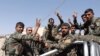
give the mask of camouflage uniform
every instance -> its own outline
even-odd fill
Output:
[[[77,56],[75,48],[70,49],[69,46],[70,48],[70,46],[73,42],[75,40],[72,35],[67,35],[64,37],[63,38],[61,34],[58,34],[55,38],[58,42],[59,43],[50,44],[50,47],[54,47],[58,49],[60,51],[55,55],[58,56],[73,56],[74,53],[74,56]]]
[[[49,28],[49,26],[47,27],[45,27],[42,38],[44,43],[51,43],[52,44],[56,42],[54,36],[56,36],[58,32],[58,27],[54,25],[54,26]],[[42,51],[47,52],[53,49],[54,48],[44,48],[44,50]]]
[[[92,21],[88,21],[84,24],[84,28],[88,29],[86,30],[87,32],[87,36],[89,33],[89,35],[93,33],[95,25],[96,20],[100,17],[94,17],[90,20]]]
[[[42,54],[43,51],[41,50],[44,48],[44,44],[42,40],[43,39],[39,39],[42,38],[38,35],[35,35],[35,39],[37,39],[33,41],[31,47],[32,48],[34,53],[33,56],[40,56],[38,55]]]
[[[39,56],[39,55],[44,53],[43,49],[44,47],[44,43],[43,42],[35,41],[34,40],[33,44],[32,48],[33,46],[34,56]]]
[[[30,40],[23,39],[22,41],[23,49],[24,47],[23,51],[25,51],[21,53],[25,56],[33,56],[34,52],[33,54],[33,48],[32,50],[31,46],[33,43],[32,44],[33,40],[32,39]]]
[[[80,36],[81,39],[87,41],[92,41],[100,43],[100,36],[92,35],[87,35],[83,36]]]
[[[58,12],[57,15],[57,16],[60,22],[61,23],[57,26],[58,25],[54,25],[54,21],[52,25],[49,21],[48,23],[49,23],[45,28],[43,35],[43,39],[46,40],[50,40],[51,42],[56,40],[54,38],[53,36],[56,36],[62,24],[63,23],[64,23],[60,15],[59,14]]]
[[[49,27],[45,27],[44,34],[43,32],[43,37],[47,40],[54,41],[54,37],[52,36],[55,36],[57,34],[58,28],[57,26],[53,26],[52,28],[51,25],[49,29]]]
[[[32,56],[37,56],[41,54],[40,51],[41,53],[41,48],[44,46],[42,42],[42,41],[39,40],[39,38],[42,38],[35,35],[34,38],[34,40],[30,39],[32,40],[24,40],[24,43],[22,43],[26,45],[23,45],[27,48],[25,48],[26,50],[24,51],[27,51],[23,54],[27,55],[28,54],[30,56],[34,55]],[[31,53],[32,55],[30,55]],[[30,33],[30,35],[31,35],[31,34]]]
[[[8,40],[7,38],[6,44],[5,44],[7,48],[6,52],[8,56],[16,56],[20,55],[21,56],[24,48],[23,47],[22,40],[35,40],[34,37],[35,36],[27,35],[23,35],[20,33],[16,32],[12,34],[11,34],[9,38]]]
[[[89,29],[90,33],[91,34],[100,36],[100,18],[96,18],[92,24],[92,27],[91,25]]]
[[[100,17],[93,17],[91,20],[86,22],[82,25],[80,25],[78,24],[76,19],[74,19],[74,22],[76,29],[84,29],[85,31],[84,35],[85,33],[85,35],[92,34],[93,34],[94,29],[93,28],[95,25],[94,24],[97,18],[98,19],[99,18],[100,20]]]

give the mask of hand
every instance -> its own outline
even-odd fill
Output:
[[[69,17],[68,20],[69,24],[71,21]]]
[[[74,11],[73,15],[72,15],[75,20],[77,17],[77,12]]]
[[[66,44],[71,44],[72,43],[71,39],[67,39],[63,42]]]
[[[48,48],[49,48],[49,44],[47,43],[45,43],[45,47]]]
[[[62,17],[58,11],[56,11],[56,15],[61,19],[62,19]]]
[[[70,19],[71,18],[68,18],[68,21],[72,26],[73,24]]]
[[[41,25],[40,20],[40,19],[36,19],[36,27],[40,27],[40,23]]]

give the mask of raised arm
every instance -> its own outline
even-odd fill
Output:
[[[37,35],[36,34],[39,28],[41,23],[40,24],[40,19],[36,19],[36,23],[33,31],[33,35]]]
[[[62,17],[57,11],[56,14],[60,22],[59,26],[58,24],[58,30],[60,28],[62,23],[64,23],[63,19],[62,21]]]
[[[73,15],[72,15],[74,20],[73,21],[76,28],[77,29],[81,28],[80,27],[77,21],[77,13],[75,12],[74,11]]]
[[[70,19],[71,18],[68,18],[68,21],[72,26],[73,24]]]

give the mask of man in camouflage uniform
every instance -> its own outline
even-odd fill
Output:
[[[100,44],[100,18],[98,16],[98,19],[97,17],[91,26],[88,27],[90,27],[89,30],[89,34],[84,36],[78,36],[77,40],[79,40],[91,42],[92,40],[92,42],[96,42]]]
[[[83,26],[87,25],[86,29],[87,29],[88,34],[92,34],[92,31],[93,33],[95,26],[95,24],[96,20],[100,17],[96,17],[95,18],[93,9],[89,8],[90,9],[86,9],[84,13],[86,16],[87,20],[85,25]]]
[[[54,36],[58,33],[59,29],[60,28],[62,23],[63,23],[63,21],[59,13],[57,13],[57,16],[60,22],[60,26],[59,24],[58,26],[54,25],[54,19],[52,18],[51,17],[48,21],[48,23],[47,28],[46,26],[43,34],[43,39],[46,43],[47,42],[54,44],[52,43],[56,42],[53,36]],[[50,48],[48,50],[46,49],[44,50],[48,51],[52,49]]]
[[[84,28],[85,32],[85,36],[79,36],[83,38],[80,39],[83,40],[83,39],[87,41],[89,41],[95,39],[96,42],[96,37],[95,36],[99,37],[97,35],[100,35],[100,34],[99,34],[100,30],[96,23],[96,20],[97,22],[99,18],[100,19],[99,17],[94,17],[94,14],[93,9],[89,8],[90,9],[86,9],[84,13],[85,15],[85,19],[84,16],[82,16],[84,20],[85,20],[83,25],[82,28]],[[98,21],[98,23],[99,23],[99,22]],[[93,37],[94,37],[94,38],[93,39]],[[98,38],[97,37],[97,39],[98,39]]]
[[[52,47],[59,49],[58,50],[60,51],[54,56],[74,56],[72,55],[77,56],[75,48],[69,49],[71,48],[68,48],[73,42],[75,40],[73,36],[71,35],[69,35],[69,31],[70,27],[68,23],[63,23],[61,26],[61,32],[55,36],[55,40],[58,42],[53,44],[49,43],[48,42],[49,47],[53,48]]]
[[[96,18],[98,19],[95,19],[94,24],[92,24],[89,28],[90,33],[88,34],[94,34],[92,35],[100,36],[100,18]]]
[[[22,43],[24,47],[24,48],[23,52],[24,50],[23,55],[32,56],[33,56],[34,52],[33,54],[33,48],[30,46],[33,44],[33,40],[24,40],[26,39],[22,40]],[[33,31],[32,27],[27,27],[26,30],[26,35],[32,35],[32,31]]]
[[[25,49],[26,53],[24,53],[30,56],[33,56],[31,55],[36,56],[40,54],[41,46],[42,46],[41,39],[40,35],[37,33],[36,34],[34,38],[37,40],[32,41],[34,40],[25,40],[26,44],[25,46],[26,48],[25,47],[26,51]],[[26,35],[32,35],[32,32],[34,32],[32,29],[32,27],[27,27],[26,30]]]
[[[79,36],[78,40],[90,41],[94,41],[100,43],[100,37],[99,39],[100,35],[100,17],[94,17],[94,13],[92,9],[91,8],[87,9],[84,13],[86,17],[86,23],[85,21],[84,26],[87,26],[83,28],[86,28],[88,33],[86,34],[88,35],[83,36]]]
[[[46,28],[45,26],[44,35],[44,37],[49,40],[52,41],[54,41],[54,39],[55,38],[51,37],[57,34],[57,31],[59,31],[59,27],[60,29],[62,22],[63,24],[63,21],[59,13],[57,13],[57,16],[60,22],[61,23],[57,26],[58,25],[54,25],[54,20],[55,19],[51,18],[48,20],[48,24]]]
[[[28,56],[33,56],[31,55],[36,56],[38,56],[39,55],[41,50],[42,42],[41,43],[42,40],[39,34],[37,32],[34,38],[37,40],[32,41],[34,40],[25,40],[26,44],[25,46],[26,48],[25,47],[26,51],[25,49],[26,53],[23,54],[26,54]],[[34,32],[32,29],[32,27],[28,27],[27,29],[26,27],[26,34],[28,35],[32,35],[32,32]]]
[[[38,56],[43,53],[43,50],[42,50],[44,46],[44,44],[42,40],[40,35],[37,33],[35,37],[37,40],[38,41],[34,41],[32,46],[33,48],[31,49],[34,49],[34,56]]]
[[[32,35],[22,35],[23,30],[24,28],[24,24],[22,22],[18,22],[16,25],[15,30],[16,28],[16,32],[10,35],[9,39],[6,40],[5,45],[7,49],[8,50],[4,50],[6,51],[6,55],[9,56],[22,56],[22,52],[25,52],[23,50],[24,48],[23,47],[22,40],[25,40],[23,39],[28,40],[35,40],[34,37],[37,31],[40,26],[40,20],[36,20],[36,23],[35,30]]]

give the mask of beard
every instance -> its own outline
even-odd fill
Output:
[[[63,30],[62,35],[67,35],[69,33],[64,31]]]

